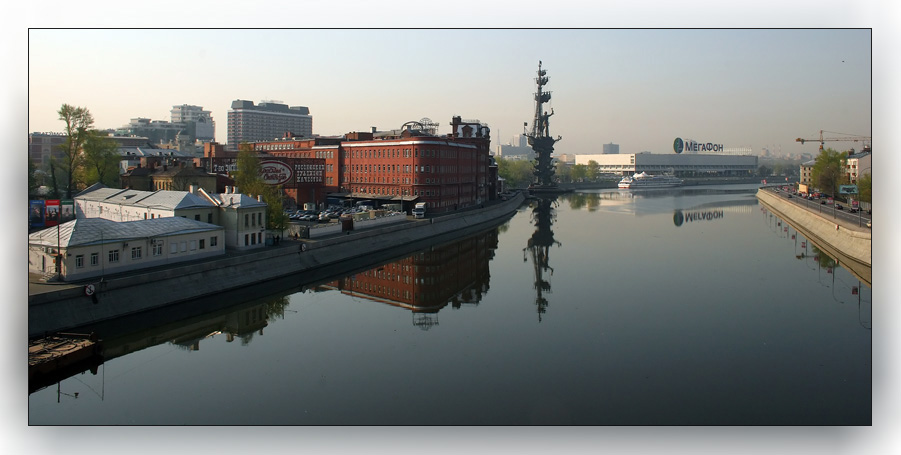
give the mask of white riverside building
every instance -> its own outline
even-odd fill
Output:
[[[223,227],[181,217],[170,217],[136,221],[118,222],[100,218],[79,218],[29,235],[29,272],[56,275],[56,257],[61,258],[60,279],[70,281],[95,277],[224,254],[225,250],[224,239],[225,231]]]
[[[712,176],[725,177],[741,177],[754,175],[758,168],[758,157],[751,155],[695,154],[662,154],[641,153],[637,154],[585,154],[575,155],[575,164],[587,165],[591,160],[599,164],[599,172],[603,174],[613,174],[625,176],[643,172],[650,174],[672,173],[680,177],[708,177]]]
[[[133,270],[224,253],[226,249],[246,250],[264,247],[268,206],[260,200],[237,192],[234,187],[226,187],[226,193],[208,193],[202,189],[187,191],[144,191],[111,188],[95,185],[74,196],[76,220],[29,234],[29,271],[48,275],[56,271],[57,250],[63,259],[58,278],[67,281]]]

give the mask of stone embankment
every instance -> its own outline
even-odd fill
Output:
[[[38,292],[29,292],[29,337],[40,336],[46,333],[69,329],[244,287],[295,274],[301,276],[327,266],[370,258],[375,254],[395,251],[405,246],[448,236],[458,237],[476,233],[511,216],[525,198],[519,193],[506,201],[499,201],[482,208],[445,216],[415,220],[362,230],[356,230],[321,239],[297,241],[284,241],[281,245],[205,261],[74,285],[63,286]],[[90,297],[85,291],[86,284],[93,284],[95,291]]]
[[[839,261],[840,265],[850,270],[868,284],[871,284],[872,250],[872,236],[869,228],[861,227],[851,223],[827,217],[815,211],[812,211],[781,198],[770,190],[760,189],[757,194],[757,198],[765,207],[788,223],[803,235],[821,247],[825,252]]]

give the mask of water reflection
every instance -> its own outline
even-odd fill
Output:
[[[816,271],[816,280],[819,285],[830,289],[833,302],[841,304],[854,304],[858,306],[858,312],[859,324],[866,329],[871,329],[872,315],[872,294],[869,282],[862,280],[855,271],[841,266],[840,260],[830,255],[815,241],[807,238],[778,216],[768,211],[765,207],[761,207],[761,212],[771,232],[781,239],[790,240],[792,252],[795,258],[806,266],[811,272]]]
[[[58,371],[54,374],[39,378],[29,384],[29,394],[70,377],[90,371],[92,375],[97,375],[99,366],[108,361],[159,345],[168,344],[179,350],[192,351],[200,350],[202,342],[223,335],[227,344],[238,340],[242,346],[250,343],[255,336],[262,336],[264,328],[274,319],[283,319],[289,301],[287,297],[283,296],[266,300],[253,300],[241,305],[204,313],[197,316],[181,319],[177,318],[177,312],[148,312],[142,315],[123,318],[86,327],[86,331],[97,333],[102,341],[101,360],[95,364],[87,365],[78,370]]]
[[[498,229],[493,229],[481,234],[440,246],[435,246],[402,259],[314,287],[313,292],[336,290],[351,296],[411,310],[413,314],[413,324],[426,331],[438,324],[437,312],[449,304],[454,308],[460,308],[464,305],[477,305],[488,290],[490,278],[489,263],[494,256],[498,243]]]
[[[556,217],[555,207],[557,206],[557,197],[544,196],[531,200],[532,218],[536,229],[523,250],[523,262],[528,261],[527,256],[531,258],[534,269],[534,288],[536,292],[536,304],[539,322],[541,322],[542,316],[546,311],[548,301],[545,295],[551,293],[551,285],[546,273],[553,275],[554,269],[550,266],[549,253],[551,245],[561,246],[560,242],[556,241],[551,227]]]

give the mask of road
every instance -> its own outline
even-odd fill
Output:
[[[809,200],[792,193],[788,193],[777,187],[769,187],[765,189],[771,191],[783,198],[787,201],[813,212],[817,212],[821,214],[834,219],[840,224],[844,226],[867,229],[867,224],[871,219],[871,215],[862,210],[857,213],[848,213],[849,207],[845,206],[843,210],[836,209],[832,203],[821,204],[826,199],[819,199]],[[791,198],[787,197],[791,194]]]

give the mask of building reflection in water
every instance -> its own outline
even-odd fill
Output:
[[[551,227],[556,217],[557,198],[553,196],[543,196],[532,200],[531,204],[533,221],[536,229],[523,250],[524,255],[523,260],[524,262],[531,258],[534,269],[534,288],[536,292],[536,304],[539,322],[541,322],[542,316],[546,311],[548,301],[545,295],[551,293],[551,285],[548,275],[553,275],[553,269],[550,265],[549,252],[551,246],[561,246],[560,242],[554,240],[554,234]]]
[[[489,263],[494,256],[498,243],[498,228],[445,245],[435,246],[397,261],[389,263],[318,286],[316,291],[337,290],[347,295],[411,310],[413,315],[413,324],[426,331],[438,324],[437,313],[449,304],[454,308],[460,308],[464,305],[477,305],[488,291],[490,278]]]

